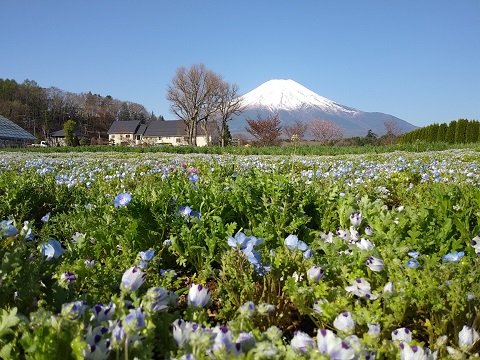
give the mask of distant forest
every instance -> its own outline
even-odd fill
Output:
[[[89,92],[78,94],[61,90],[55,87],[45,88],[40,87],[35,81],[27,80],[20,84],[14,80],[0,79],[0,114],[23,128],[40,139],[44,139],[52,132],[63,129],[64,122],[70,119],[76,122],[78,131],[91,137],[105,137],[107,132],[113,121],[118,120],[138,120],[147,124],[155,120],[164,120],[162,116],[156,117],[153,113],[148,113],[144,106],[136,103],[114,99],[109,95],[103,96]]]
[[[445,123],[440,124],[436,123],[423,127],[401,135],[400,138],[400,143],[412,143],[418,141],[428,142],[432,143],[439,142],[443,142],[451,144],[462,144],[480,142],[480,122],[476,120],[459,119],[450,122],[449,124]]]

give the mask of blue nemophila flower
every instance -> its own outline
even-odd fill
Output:
[[[196,184],[198,182],[199,178],[199,176],[195,173],[193,173],[188,176],[189,181],[193,184]]]
[[[32,232],[32,229],[29,224],[29,221],[24,221],[24,225],[21,230],[20,234],[24,236],[25,240],[33,240],[34,238],[34,236]],[[1,225],[0,224],[0,229],[1,229]],[[0,231],[1,233],[1,230]]]
[[[460,252],[454,252],[447,254],[443,256],[443,261],[445,262],[449,262],[456,263],[466,254],[462,251]]]
[[[62,316],[68,319],[73,320],[77,319],[83,314],[87,307],[87,303],[84,301],[73,301],[75,302],[66,303],[62,305],[62,308],[61,312]]]
[[[406,266],[413,269],[414,268],[418,268],[420,266],[419,262],[415,259],[409,259],[406,264]]]
[[[324,303],[328,303],[328,300],[325,298],[320,299],[315,301],[314,300],[313,311],[319,314],[322,314],[323,312],[322,306]]]
[[[240,345],[240,350],[244,353],[246,353],[255,346],[256,342],[255,336],[254,336],[252,332],[240,332],[238,335],[236,341],[235,339],[235,344],[236,346]]]
[[[368,328],[368,335],[372,337],[373,338],[377,338],[380,334],[381,330],[381,326],[377,324],[367,324]]]
[[[326,354],[332,359],[354,359],[355,355],[354,349],[339,337],[337,337],[333,331],[326,329],[319,329],[317,336],[317,340],[318,348],[321,354]]]
[[[130,292],[137,290],[141,286],[145,280],[146,274],[138,267],[131,267],[127,270],[126,270],[122,277],[121,284],[121,289]]]
[[[376,258],[370,255],[366,261],[366,266],[372,271],[379,272],[377,271],[382,271],[384,267],[384,263],[383,260]]]
[[[233,248],[237,248],[237,247],[241,249],[245,248],[250,238],[244,234],[244,233],[240,231],[236,233],[234,237],[230,236],[228,236],[228,240],[227,242],[229,246]]]
[[[259,303],[257,306],[257,313],[260,315],[267,315],[274,311],[275,310],[275,306],[271,304],[265,303]]]
[[[325,270],[319,266],[312,266],[311,268],[307,270],[307,278],[312,281],[315,282],[319,282],[323,277],[325,273]]]
[[[304,242],[299,240],[297,236],[291,234],[286,238],[284,242],[290,250],[296,250],[305,251],[309,248],[307,244]]]
[[[97,304],[91,309],[93,313],[91,320],[95,319],[97,323],[100,323],[104,321],[108,321],[111,320],[115,312],[116,307],[115,303],[111,302],[107,305],[101,304]]]
[[[13,224],[13,220],[2,220],[0,223],[0,237],[7,238],[13,237],[14,236],[18,234],[18,230]]]
[[[308,259],[312,257],[313,256],[313,252],[309,247],[303,254],[304,259]]]
[[[395,289],[394,283],[391,281],[389,281],[383,288],[383,293],[386,294],[391,295]]]
[[[353,332],[355,328],[355,322],[350,312],[342,312],[336,317],[333,323],[333,326],[338,330],[342,331],[346,333],[353,333]]]
[[[130,309],[128,316],[127,314],[123,321],[124,331],[128,334],[135,334],[142,330],[145,327],[146,323],[145,324],[146,316],[145,311],[141,308]]]
[[[194,211],[188,206],[180,206],[178,209],[178,213],[182,216],[186,218],[187,218],[190,216],[197,218],[199,221],[201,217],[201,214],[198,212]]]
[[[232,336],[231,331],[225,326],[221,325],[213,328],[212,333],[216,335],[211,350],[214,352],[221,351],[223,350],[228,352],[236,350],[233,344],[232,340]]]
[[[132,199],[132,195],[124,192],[117,195],[114,199],[114,206],[117,207],[125,207],[130,203]]]
[[[392,331],[391,335],[392,339],[392,341],[400,341],[408,343],[412,341],[412,333],[408,328],[402,327],[403,328],[398,328]]]
[[[408,252],[408,256],[409,256],[414,259],[417,259],[419,257],[420,253],[417,251],[410,251],[412,252]]]
[[[365,251],[372,250],[375,246],[370,240],[365,238],[361,238],[359,241],[355,242],[355,245],[360,249]]]
[[[157,287],[153,287],[149,288],[147,292],[143,298],[142,305],[144,307],[147,309],[158,312],[165,310],[167,310],[170,305],[174,304],[178,300],[177,295],[163,288]]]
[[[62,255],[64,251],[60,244],[57,240],[53,239],[49,239],[46,243],[42,243],[41,245],[41,249],[42,255],[46,256],[46,260],[48,261],[52,259],[53,258],[57,258]]]
[[[207,288],[200,284],[191,284],[188,295],[188,305],[201,308],[206,306],[209,305],[211,296],[210,291],[211,290]]]
[[[299,330],[298,330],[294,332],[294,336],[292,339],[290,344],[293,349],[297,352],[302,353],[307,353],[312,349],[314,348],[315,344],[314,340],[307,334]]]
[[[41,220],[43,223],[47,223],[48,222],[50,217],[50,213],[48,213],[42,217]]]
[[[244,318],[252,318],[256,311],[256,307],[254,303],[255,302],[249,301],[240,306],[238,309],[238,311],[241,317]]]
[[[145,251],[141,251],[139,254],[140,259],[139,263],[139,267],[143,269],[147,267],[148,266],[148,262],[152,260],[155,254],[155,251],[153,250],[149,250]]]

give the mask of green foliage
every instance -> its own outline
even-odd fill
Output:
[[[77,143],[78,139],[76,140],[75,132],[76,124],[73,120],[67,120],[64,124],[64,126],[65,142],[67,146],[74,146],[74,147],[78,145]]]

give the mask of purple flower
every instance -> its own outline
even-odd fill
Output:
[[[122,290],[127,290],[125,291],[131,292],[136,290],[142,285],[145,280],[146,274],[141,271],[138,267],[131,267],[127,270],[126,270],[122,277],[121,286]]]
[[[60,277],[60,279],[66,283],[70,283],[74,282],[77,278],[77,277],[73,272],[67,271],[69,272],[64,272]]]
[[[210,296],[211,298],[210,290],[202,285],[192,284],[190,287],[188,295],[188,303],[191,307],[192,306],[201,308],[207,306],[210,302]]]
[[[128,193],[121,193],[115,197],[114,200],[114,206],[117,207],[125,207],[130,203],[132,199],[132,195]]]

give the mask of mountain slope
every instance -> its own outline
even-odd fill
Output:
[[[264,118],[278,112],[283,124],[291,124],[297,119],[308,122],[314,119],[322,119],[332,121],[342,128],[344,132],[344,137],[365,136],[370,129],[379,136],[385,133],[384,121],[394,120],[399,132],[409,132],[417,127],[394,116],[377,112],[364,112],[335,102],[321,96],[292,80],[270,80],[241,97],[242,104],[245,110],[229,122],[229,129],[232,134],[246,134],[245,128],[247,124],[246,119],[251,118],[255,119],[259,116]]]

